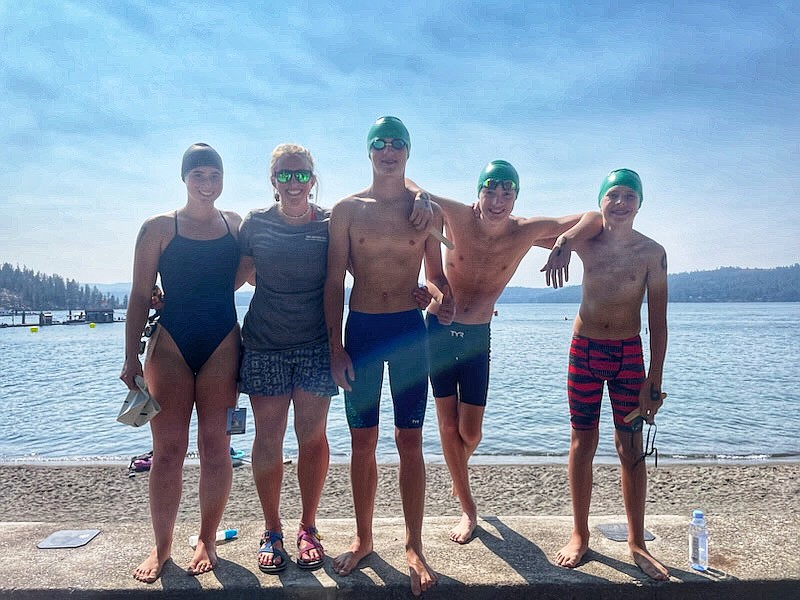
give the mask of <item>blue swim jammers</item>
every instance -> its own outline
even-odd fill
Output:
[[[490,346],[490,324],[462,324],[455,322],[447,326],[441,325],[435,315],[427,314],[427,320],[430,361],[430,378],[435,398],[444,398],[457,395],[460,402],[477,406],[486,406],[489,380]]]
[[[351,382],[352,391],[345,391],[345,406],[348,423],[351,428],[367,428],[377,426],[379,421],[379,410],[384,362],[388,362],[389,378],[394,407],[395,426],[404,429],[422,428],[427,402],[428,359],[427,354],[426,329],[420,309],[400,312],[376,314],[349,311],[345,330],[345,348],[354,366],[355,380]]]

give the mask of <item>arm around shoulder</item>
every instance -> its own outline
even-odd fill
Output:
[[[550,249],[556,246],[571,246],[576,242],[590,239],[601,233],[603,228],[602,217],[599,212],[591,211],[585,213],[553,218],[545,218],[537,217],[521,220],[521,225],[528,229],[532,245]]]
[[[569,266],[572,250],[583,241],[594,237],[603,231],[602,218],[599,212],[588,212],[581,215],[575,215],[553,219],[544,219],[540,220],[544,229],[549,230],[548,235],[555,229],[557,234],[555,238],[534,239],[533,244],[540,245],[544,247],[552,247],[546,263],[540,271],[545,273],[547,286],[555,288],[562,287],[569,277]],[[533,227],[532,220],[527,222],[529,226]],[[535,229],[533,235],[537,235]],[[524,227],[526,222],[522,222]]]
[[[412,180],[406,178],[405,182],[408,190],[415,195],[415,200],[419,200],[425,202],[432,202],[438,205],[444,211],[445,218],[450,219],[461,214],[467,214],[472,215],[472,207],[457,201],[433,194],[421,188]]]
[[[439,196],[433,195],[431,197],[432,201],[440,207],[446,220],[450,222],[466,219],[472,219],[474,214],[472,206],[458,201]]]

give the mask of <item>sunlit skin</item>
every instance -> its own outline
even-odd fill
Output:
[[[309,207],[309,195],[316,182],[316,176],[312,175],[311,179],[306,183],[299,183],[294,175],[287,183],[280,183],[275,176],[280,170],[288,170],[292,171],[303,170],[313,171],[311,163],[305,156],[297,154],[287,154],[282,156],[276,161],[271,178],[272,185],[277,191],[282,212],[286,215],[293,217],[301,217]]]
[[[477,212],[471,206],[437,196],[431,197],[445,212],[447,232],[456,248],[445,250],[445,273],[452,289],[456,307],[455,322],[472,325],[488,324],[492,318],[496,301],[516,271],[520,263],[533,245],[552,249],[543,270],[547,275],[547,282],[559,287],[567,277],[572,240],[597,235],[601,230],[601,216],[595,212],[556,218],[535,217],[526,219],[512,215],[518,191],[498,185],[493,189],[484,186],[479,189]],[[458,395],[435,398],[442,450],[453,484],[453,494],[458,497],[462,511],[462,518],[449,532],[449,538],[454,542],[462,544],[469,542],[477,526],[477,507],[469,482],[468,462],[481,440],[485,407],[461,402]],[[428,307],[429,313],[438,315],[441,306],[433,300]],[[431,295],[420,289],[417,296],[431,301]]]
[[[502,186],[498,185],[494,190],[487,187],[482,187],[479,193],[478,200],[480,207],[481,217],[490,223],[503,223],[511,214],[516,200],[517,194],[515,190],[505,190]]]
[[[374,314],[395,313],[419,308],[412,292],[416,289],[420,266],[424,259],[426,280],[444,303],[448,305],[449,287],[442,271],[440,244],[425,229],[417,229],[412,208],[414,197],[406,188],[404,174],[408,153],[406,148],[394,149],[388,138],[386,147],[380,150],[370,149],[373,177],[371,187],[337,202],[331,214],[328,271],[325,289],[325,313],[331,351],[331,370],[337,384],[349,391],[354,377],[352,362],[342,343],[345,273],[349,269],[354,277],[349,309]],[[422,546],[422,518],[424,513],[425,471],[421,441],[421,429],[396,428],[395,437],[400,459],[400,489],[406,526],[405,547],[412,593],[417,596],[436,584],[437,576],[424,557]],[[351,479],[356,520],[356,535],[348,550],[334,559],[334,570],[338,575],[349,575],[373,549],[372,522],[377,484],[376,448],[379,429],[375,427],[351,429]],[[433,207],[434,226],[441,232],[442,216],[439,207]]]
[[[229,493],[232,474],[228,437],[225,433],[226,410],[235,405],[239,344],[238,324],[230,332],[195,376],[189,368],[168,330],[162,326],[156,347],[149,347],[144,376],[150,392],[160,403],[161,411],[150,423],[152,433],[154,457],[149,477],[149,497],[155,544],[149,555],[133,572],[134,578],[145,583],[155,582],[171,554],[175,522],[182,492],[182,466],[188,447],[189,425],[193,407],[198,411],[198,446],[202,468],[199,489],[201,519],[198,543],[187,569],[188,574],[195,575],[212,570],[217,563],[215,536]],[[161,253],[175,235],[175,212],[171,211],[150,218],[143,224],[136,242],[132,285],[127,312],[125,339],[126,358],[120,377],[131,390],[134,386],[133,378],[144,373],[138,354],[139,339],[150,307]],[[214,204],[222,192],[222,174],[216,167],[195,167],[186,174],[187,203],[176,212],[181,235],[191,239],[212,240],[237,231],[241,220],[235,212],[223,211],[224,221]]]
[[[320,499],[329,463],[329,448],[326,433],[327,416],[330,398],[317,396],[296,386],[289,394],[277,396],[250,395],[256,428],[251,458],[253,475],[262,508],[266,530],[283,534],[280,512],[280,497],[284,475],[283,458],[283,445],[290,403],[294,410],[294,427],[298,443],[297,474],[301,496],[302,512],[299,529],[314,528]],[[311,218],[309,195],[316,181],[314,174],[307,183],[299,183],[294,175],[284,184],[275,177],[282,170],[313,170],[311,162],[304,154],[282,154],[275,162],[270,178],[271,183],[277,194],[281,212],[288,224],[298,226],[308,223]],[[242,254],[237,279],[256,284],[256,270],[253,256]],[[319,560],[325,555],[304,538],[297,552],[307,562]],[[258,552],[258,560],[264,566],[281,565],[281,556],[271,552]],[[275,541],[273,548],[284,550],[284,541]]]
[[[222,192],[223,186],[223,179],[222,174],[218,169],[211,167],[196,167],[186,175],[186,184],[188,197],[190,201],[208,204],[212,204],[218,199]]]
[[[595,339],[620,340],[639,335],[641,324],[641,305],[646,292],[648,301],[648,320],[650,335],[650,364],[639,397],[639,410],[645,421],[652,423],[666,396],[661,390],[663,367],[667,343],[667,268],[666,255],[662,246],[633,229],[633,223],[639,208],[639,198],[636,191],[621,184],[609,189],[601,200],[600,210],[603,220],[603,232],[597,237],[576,243],[574,247],[584,266],[582,302],[574,324],[574,334]],[[669,576],[668,570],[648,552],[644,538],[644,522],[647,474],[645,462],[639,460],[642,453],[642,430],[633,433],[615,429],[615,441],[621,465],[622,493],[627,517],[629,550],[635,563],[653,580],[666,580]],[[588,524],[592,485],[592,464],[598,441],[598,430],[580,430],[572,428],[568,468],[573,510],[573,531],[569,542],[555,555],[556,564],[570,568],[576,567],[588,551],[590,534]]]
[[[387,138],[383,140],[386,144],[382,150],[370,149],[370,154],[373,170],[373,174],[379,176],[391,176],[404,173],[406,164],[408,159],[408,151],[406,148],[396,149],[391,145],[392,139]]]

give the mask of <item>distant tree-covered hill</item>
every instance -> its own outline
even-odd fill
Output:
[[[768,269],[752,269],[726,267],[715,270],[673,274],[668,276],[670,302],[800,302],[800,263],[791,266]],[[124,309],[127,305],[127,290],[131,289],[129,283],[84,285],[57,275],[47,275],[6,263],[0,267],[0,310],[24,309],[29,310],[59,310],[107,307]],[[507,287],[497,303],[579,303],[581,299],[581,286],[570,286],[557,290],[542,288]],[[236,301],[237,306],[246,306],[252,297],[252,290],[237,292]]]
[[[80,310],[90,308],[121,308],[127,305],[127,297],[120,301],[115,295],[102,293],[96,286],[83,285],[73,279],[65,279],[58,275],[48,275],[25,268],[15,267],[5,262],[0,268],[0,310]]]
[[[750,269],[734,267],[725,267],[710,271],[700,271],[668,275],[669,302],[800,302],[800,263],[791,266],[768,269]],[[503,293],[497,303],[578,303],[581,299],[581,286],[569,286],[558,290],[517,287],[509,287]]]

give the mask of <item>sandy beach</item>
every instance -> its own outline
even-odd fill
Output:
[[[5,505],[3,520],[7,522],[54,521],[141,521],[149,518],[147,499],[148,473],[140,473],[129,479],[126,464],[69,466],[0,464],[0,504]],[[795,514],[800,494],[800,462],[787,463],[731,464],[693,464],[649,466],[648,515],[690,515],[693,508],[701,508],[711,515],[741,515],[761,513],[767,506],[772,514]],[[481,516],[565,516],[571,514],[566,465],[478,465],[471,467],[472,484]],[[237,522],[260,519],[260,508],[249,464],[234,468],[233,487],[223,520],[223,526],[235,527]],[[348,466],[336,464],[330,467],[319,511],[319,518],[353,518]],[[619,467],[599,464],[595,469],[592,515],[623,513],[619,481]],[[426,516],[460,515],[457,501],[450,494],[449,476],[445,466],[437,464],[427,467]],[[380,465],[375,517],[396,517],[402,514],[397,484],[397,465]],[[186,466],[183,499],[177,520],[184,522],[198,520],[197,487],[200,467]],[[282,516],[290,524],[299,517],[299,495],[294,464],[287,464],[282,493]]]

